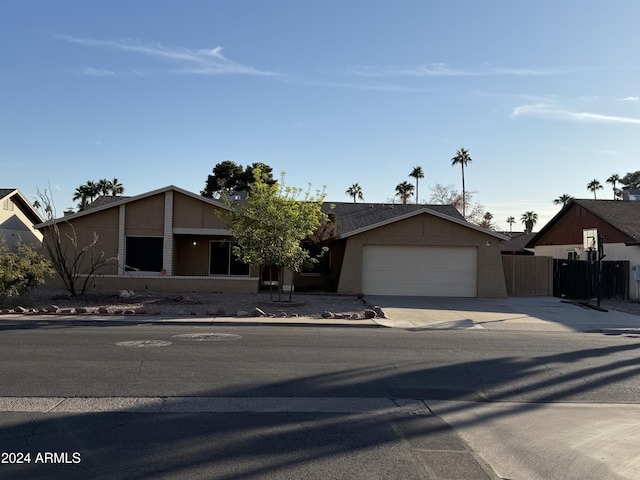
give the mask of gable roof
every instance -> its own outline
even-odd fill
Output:
[[[563,217],[576,205],[581,207],[588,211],[616,229],[629,238],[628,244],[640,244],[640,201],[601,200],[581,199],[573,199],[542,228],[539,233],[532,238],[526,245],[527,248],[534,248],[536,243],[549,231],[556,225],[559,220]]]
[[[102,196],[92,203],[90,207],[84,210],[45,222],[35,225],[35,228],[41,228],[51,224],[55,224],[88,215],[114,207],[136,201],[170,191],[174,191],[223,209],[228,209],[228,207],[216,200],[205,197],[172,185],[164,187],[135,196],[128,197],[118,196]]]
[[[471,223],[467,222],[457,210],[451,205],[389,204],[338,202],[324,202],[323,207],[324,213],[335,213],[337,220],[337,238],[344,238],[418,215],[426,213],[487,234],[503,240],[508,240],[506,236]]]
[[[508,241],[502,243],[500,247],[502,253],[524,253],[533,254],[533,252],[527,249],[526,244],[538,233],[532,232],[503,232],[509,239]]]
[[[34,225],[42,222],[43,220],[39,213],[20,191],[17,189],[0,189],[0,200],[8,199],[18,206],[20,209]]]

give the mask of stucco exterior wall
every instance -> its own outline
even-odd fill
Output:
[[[199,200],[179,193],[175,193],[174,198],[174,205],[173,228],[194,228],[217,229],[226,229],[225,223],[215,212],[221,209]]]
[[[81,217],[72,220],[72,222],[60,222],[58,226],[61,235],[60,239],[64,242],[65,248],[69,250],[69,255],[73,255],[73,248],[67,238],[67,235],[77,238],[79,248],[85,247],[93,242],[94,236],[94,231],[97,235],[97,243],[95,247],[96,255],[100,252],[104,252],[104,258],[110,260],[100,272],[103,274],[118,274],[118,208],[112,208],[94,214]],[[84,263],[81,266],[82,270],[88,268],[90,256],[86,254]],[[45,232],[45,241],[49,241],[49,234]]]
[[[427,213],[422,214],[402,220],[349,237],[347,241],[338,289],[342,293],[358,293],[362,291],[363,250],[365,245],[426,246],[470,246],[478,248],[477,283],[477,297],[506,297],[506,288],[498,239],[482,232]]]
[[[165,194],[161,193],[135,201],[126,204],[125,230],[127,236],[153,236],[162,237],[164,234],[164,216]]]

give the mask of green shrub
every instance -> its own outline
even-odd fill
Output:
[[[20,242],[17,243],[14,250],[9,250],[4,237],[0,236],[0,305],[8,299],[12,297],[25,294],[31,289],[44,283],[45,279],[52,276],[54,272],[50,262],[40,253],[30,246]]]

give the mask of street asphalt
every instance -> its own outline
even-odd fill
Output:
[[[640,479],[640,402],[623,404],[595,403],[529,403],[472,401],[466,402],[420,398],[428,411],[451,426],[481,464],[485,462],[501,479],[522,480],[553,479]],[[620,335],[640,339],[640,316],[614,311],[603,311],[567,302],[551,297],[513,297],[498,299],[373,296],[366,299],[370,304],[379,308],[385,317],[363,320],[345,320],[298,318],[294,322],[316,325],[400,328],[410,330],[445,330],[472,329],[480,334],[484,331],[548,332],[552,334],[585,333]],[[26,322],[85,322],[89,321],[220,324],[243,322],[261,324],[291,322],[293,319],[253,318],[193,318],[109,317],[31,316],[3,315],[0,320],[16,320],[19,316]],[[424,461],[432,460],[434,470],[442,473],[431,478],[455,478],[443,463],[443,456],[436,451]],[[28,407],[14,406],[8,411],[29,411]],[[478,464],[473,463],[466,471],[470,475],[477,470]],[[637,367],[630,366],[629,374],[637,375]],[[461,467],[452,459],[451,468]]]

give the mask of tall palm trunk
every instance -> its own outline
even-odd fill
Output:
[[[462,173],[462,189],[463,195],[462,202],[463,212],[463,216],[466,220],[466,193],[465,186],[464,167],[464,163],[461,163]]]

